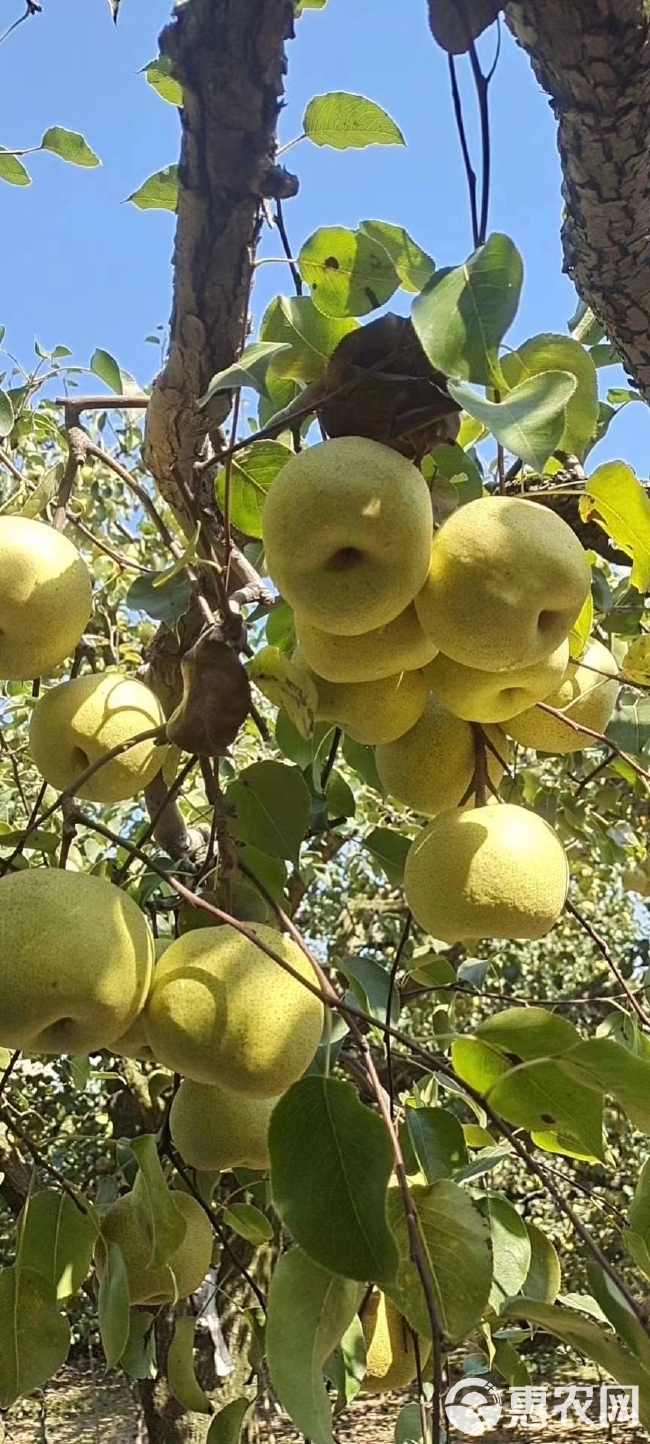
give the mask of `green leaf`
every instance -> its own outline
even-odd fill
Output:
[[[169,1347],[167,1366],[167,1378],[171,1392],[184,1409],[201,1413],[211,1413],[211,1401],[198,1383],[194,1366],[194,1343],[196,1324],[196,1316],[190,1315],[176,1318],[173,1337]]]
[[[139,1224],[150,1245],[150,1254],[146,1264],[167,1264],[171,1256],[183,1242],[187,1225],[169,1190],[161,1164],[154,1135],[148,1134],[133,1139],[130,1146],[138,1164],[138,1171],[131,1194],[134,1210]]]
[[[80,1196],[78,1208],[67,1193],[54,1189],[47,1189],[30,1196],[18,1220],[19,1237],[18,1250],[21,1266],[41,1274],[53,1286],[57,1300],[65,1300],[78,1291],[88,1273],[98,1229],[90,1213],[84,1210],[84,1201]]]
[[[567,1135],[589,1154],[604,1161],[602,1129],[602,1100],[596,1092],[578,1082],[574,1072],[569,1072],[565,1059],[551,1060],[541,1059],[511,1069],[493,1085],[488,1095],[490,1104],[508,1122],[533,1132],[558,1131]]]
[[[435,262],[412,238],[404,228],[385,221],[361,221],[358,229],[383,246],[391,258],[403,289],[410,292],[420,292],[435,270]]]
[[[239,1444],[244,1419],[251,1402],[248,1398],[237,1398],[223,1408],[214,1418],[211,1423],[204,1444]]]
[[[283,352],[278,351],[273,364],[273,371],[276,376],[309,383],[320,379],[324,374],[328,360],[344,336],[357,329],[360,324],[352,317],[335,317],[323,314],[309,297],[290,297],[278,296],[271,302],[262,319],[260,337],[264,342],[284,343],[289,349]]]
[[[353,148],[363,148],[373,145],[405,145],[403,134],[389,115],[377,104],[366,97],[345,92],[332,92],[314,97],[307,105],[303,118],[303,134],[317,146],[328,146],[338,150]]]
[[[65,463],[59,462],[46,470],[34,491],[30,493],[26,502],[20,509],[19,514],[23,517],[30,519],[38,517],[49,503],[55,496],[65,471]]]
[[[272,482],[293,454],[289,448],[276,441],[261,441],[244,448],[232,458],[231,471],[231,494],[230,499],[232,524],[248,537],[262,539],[262,511],[265,499]],[[225,504],[226,478],[225,470],[220,470],[217,479],[217,497],[222,510]]]
[[[357,1312],[360,1291],[358,1285],[349,1279],[332,1274],[318,1265],[298,1248],[282,1256],[276,1266],[269,1289],[266,1334],[266,1345],[269,1370],[274,1391],[296,1428],[315,1444],[333,1444],[331,1407],[323,1379],[323,1367]]]
[[[54,1288],[42,1275],[29,1268],[10,1267],[0,1270],[0,1409],[9,1409],[19,1397],[28,1395],[48,1381],[65,1362],[70,1344],[70,1330],[66,1317],[58,1310]]]
[[[594,1322],[558,1305],[550,1305],[517,1298],[505,1304],[501,1315],[506,1318],[523,1318],[557,1338],[595,1363],[623,1386],[639,1386],[639,1410],[641,1423],[646,1430],[650,1427],[650,1374],[624,1345],[609,1330],[605,1330]]]
[[[390,986],[390,974],[387,968],[371,958],[361,955],[347,956],[337,963],[338,970],[347,978],[359,1006],[365,1011],[383,1023],[386,1018]],[[401,1003],[399,992],[395,986],[392,990],[391,1021],[394,1026],[398,1021]]]
[[[629,1220],[631,1229],[642,1238],[646,1245],[650,1247],[650,1158],[646,1158],[641,1169],[632,1201],[629,1208]]]
[[[500,403],[492,402],[470,390],[464,383],[448,382],[449,393],[468,413],[483,423],[503,447],[538,471],[542,470],[548,459],[560,442],[565,427],[565,408],[576,387],[575,377],[563,372],[548,372],[525,381],[508,393]]]
[[[178,184],[178,164],[173,164],[153,174],[132,194],[126,199],[142,210],[155,209],[163,209],[175,213],[177,209],[179,182]]]
[[[123,388],[121,372],[118,363],[107,351],[97,348],[90,359],[90,371],[101,379],[114,392],[120,396],[123,392]]]
[[[238,361],[213,376],[204,395],[198,401],[198,407],[205,407],[214,395],[218,393],[243,388],[251,388],[262,396],[267,396],[266,378],[269,368],[283,352],[291,349],[289,343],[262,340],[247,347]]]
[[[395,1444],[426,1444],[422,1434],[422,1425],[419,1403],[412,1402],[403,1406],[397,1418],[395,1429]]]
[[[579,614],[571,630],[569,637],[571,660],[577,660],[581,657],[591,633],[594,620],[594,601],[591,591],[586,598]]]
[[[463,1340],[480,1320],[488,1300],[492,1277],[492,1265],[488,1224],[466,1192],[449,1180],[443,1179],[428,1186],[412,1185],[410,1192],[425,1257],[428,1266],[439,1318],[445,1337],[454,1342]],[[418,1333],[431,1338],[432,1330],[424,1293],[416,1267],[410,1257],[409,1237],[401,1192],[395,1185],[389,1189],[388,1218],[397,1242],[400,1260],[397,1280],[385,1289],[400,1311]]]
[[[650,588],[650,499],[632,469],[625,462],[613,461],[599,466],[585,484],[585,493],[580,500],[580,512],[582,519],[596,521],[617,546],[632,559],[631,585],[644,593]]]
[[[611,1094],[620,1105],[633,1125],[646,1134],[650,1134],[650,1061],[634,1054],[626,1047],[610,1038],[595,1037],[580,1042],[563,1061],[563,1065],[580,1087],[584,1082],[594,1089]]]
[[[576,341],[583,345],[591,346],[600,342],[605,337],[605,331],[601,324],[596,318],[590,307],[585,302],[580,301],[574,315],[568,323],[569,329]]]
[[[321,10],[325,8],[328,0],[294,0],[295,8],[295,13],[297,17],[301,16],[304,10]]]
[[[141,73],[145,74],[148,83],[161,98],[170,104],[178,108],[183,107],[183,89],[179,82],[174,78],[172,64],[170,58],[165,55],[161,55],[146,65]]]
[[[105,1262],[98,1293],[98,1321],[101,1339],[106,1359],[106,1368],[110,1369],[119,1362],[127,1346],[130,1329],[130,1300],[127,1274],[121,1250],[115,1242],[104,1240]]]
[[[145,1310],[135,1311],[130,1314],[130,1325],[128,1341],[120,1361],[121,1367],[131,1378],[139,1380],[155,1378],[157,1373],[156,1356],[156,1345],[154,1329],[155,1315]]]
[[[493,1276],[489,1303],[498,1313],[504,1299],[517,1295],[524,1284],[531,1262],[532,1252],[530,1239],[524,1220],[510,1202],[500,1195],[491,1192],[484,1201],[482,1208],[489,1220],[493,1259]]]
[[[631,704],[618,705],[606,729],[606,735],[623,750],[637,757],[643,754],[650,740],[650,698],[642,696]]]
[[[26,168],[17,157],[7,153],[0,147],[0,180],[15,186],[28,186],[32,184],[32,180]]]
[[[0,439],[6,438],[10,433],[14,424],[14,410],[11,399],[5,392],[0,391]]]
[[[413,303],[411,315],[414,327],[425,352],[432,364],[448,376],[487,385],[498,385],[500,380],[498,348],[517,312],[523,279],[523,264],[517,248],[507,236],[495,233],[460,267],[435,274]]]
[[[521,1061],[561,1055],[581,1041],[578,1031],[570,1021],[562,1016],[538,1007],[511,1007],[493,1015],[477,1026],[476,1035],[484,1041]]]
[[[227,790],[227,802],[236,811],[230,829],[232,836],[253,845],[270,856],[297,862],[301,844],[309,825],[310,809],[309,791],[301,773],[295,768],[276,761],[262,761],[245,768]]]
[[[156,584],[164,574],[152,572],[136,578],[126,594],[126,606],[134,611],[143,611],[155,620],[164,622],[171,627],[188,610],[191,600],[191,589],[187,578],[180,574],[162,588]]]
[[[363,232],[350,230],[340,227],[326,227],[315,232],[302,246],[298,259],[300,273],[305,283],[310,286],[314,305],[328,316],[341,317],[363,315],[381,306],[391,298],[399,283],[397,272],[385,248]]]
[[[101,165],[100,160],[88,145],[84,137],[79,133],[56,126],[48,129],[43,136],[40,148],[55,154],[65,161],[74,165],[87,168],[93,168]]]
[[[411,839],[387,827],[376,827],[363,840],[363,845],[379,863],[392,886],[401,887],[403,884],[405,860],[411,843]]]
[[[338,1345],[324,1366],[324,1372],[337,1390],[336,1414],[338,1415],[359,1394],[366,1375],[366,1343],[360,1318],[356,1315],[345,1331]]]
[[[480,1093],[487,1093],[498,1079],[509,1072],[509,1065],[498,1050],[477,1038],[461,1037],[452,1044],[452,1060],[454,1069],[458,1077]]]
[[[314,1261],[336,1273],[364,1281],[388,1282],[397,1269],[397,1251],[386,1221],[387,1187],[393,1165],[393,1151],[387,1130],[379,1116],[360,1103],[353,1086],[331,1077],[309,1076],[294,1084],[278,1103],[271,1117],[269,1137],[272,1194],[277,1213],[298,1244]]]
[[[236,1234],[256,1246],[269,1242],[273,1237],[273,1227],[268,1218],[256,1207],[247,1203],[235,1202],[225,1210],[224,1221]]]
[[[526,1222],[531,1248],[530,1264],[521,1290],[526,1297],[549,1304],[553,1304],[561,1288],[561,1267],[555,1247],[545,1233],[535,1224],[527,1220]]]
[[[617,1336],[650,1372],[650,1339],[625,1298],[613,1281],[593,1259],[589,1259],[587,1266],[588,1281],[593,1295],[614,1329]]]
[[[418,1162],[427,1182],[432,1183],[442,1178],[448,1177],[468,1163],[468,1155],[462,1126],[457,1117],[447,1109],[428,1107],[419,1108],[407,1107],[405,1111],[405,1119],[409,1137]]]
[[[533,376],[550,371],[562,371],[573,375],[576,380],[576,388],[566,407],[564,430],[558,444],[564,450],[583,458],[598,422],[599,408],[597,375],[593,360],[576,340],[561,334],[544,333],[531,338],[516,351],[502,357],[500,363],[503,376],[510,388]]]
[[[441,443],[435,447],[431,458],[434,468],[433,475],[435,480],[444,479],[453,483],[457,490],[460,506],[483,496],[483,485],[478,467],[468,454],[457,444]]]

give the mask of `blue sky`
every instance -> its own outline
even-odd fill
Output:
[[[0,49],[0,140],[7,149],[37,143],[46,127],[55,124],[82,131],[103,162],[102,169],[81,171],[45,154],[29,160],[34,183],[29,190],[0,185],[0,218],[4,260],[0,290],[0,323],[7,327],[6,345],[24,361],[31,355],[35,335],[45,347],[67,344],[84,365],[97,345],[107,349],[144,384],[153,376],[156,352],[145,340],[169,315],[174,218],[164,212],[140,212],[123,201],[150,174],[178,157],[178,113],[159,99],[138,72],[156,53],[158,32],[169,16],[170,0],[123,0],[119,25],[113,28],[106,0],[43,0],[43,14],[24,23]],[[370,95],[394,116],[406,136],[408,147],[338,153],[303,142],[288,153],[287,164],[301,175],[301,192],[286,213],[294,250],[316,227],[379,218],[404,225],[441,265],[456,264],[472,250],[467,198],[452,115],[445,56],[434,46],[425,23],[426,0],[330,0],[324,12],[304,12],[288,50],[287,105],[280,124],[283,142],[300,133],[303,108],[312,95],[336,88]],[[490,226],[510,233],[522,252],[527,270],[522,306],[509,340],[515,341],[541,330],[563,330],[576,302],[571,284],[561,273],[561,195],[554,120],[524,55],[504,31],[501,58],[492,91],[493,181]],[[615,423],[597,459],[623,455],[646,477],[650,432],[648,409],[635,403]],[[260,270],[253,303],[257,318],[273,293],[291,289],[283,266],[267,265]],[[2,24],[21,14],[23,4],[2,0]],[[495,43],[490,35],[482,47],[488,62]],[[604,374],[609,385],[622,384],[612,369]],[[280,254],[273,239],[266,253]]]

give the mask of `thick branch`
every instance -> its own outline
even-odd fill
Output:
[[[507,22],[530,57],[540,83],[548,93],[559,123],[558,136],[566,213],[563,231],[565,269],[574,281],[581,297],[590,304],[645,396],[650,399],[650,18],[643,0],[523,0],[505,0]]]
[[[176,18],[161,36],[161,51],[170,58],[184,94],[179,200],[174,266],[174,291],[169,358],[155,385],[148,411],[145,460],[160,490],[189,536],[194,533],[195,519],[188,515],[193,497],[200,508],[205,499],[197,496],[195,463],[205,456],[210,430],[218,447],[218,428],[229,412],[230,398],[218,395],[210,411],[200,410],[196,404],[214,373],[229,366],[239,353],[246,333],[249,295],[262,198],[293,195],[298,184],[275,164],[276,130],[286,65],[283,43],[294,33],[292,0],[187,0],[176,7]]]

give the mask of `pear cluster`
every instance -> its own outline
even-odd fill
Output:
[[[614,657],[597,638],[589,639],[578,657],[571,654],[571,633],[591,593],[590,560],[573,530],[549,508],[519,497],[485,496],[458,508],[436,529],[426,482],[419,469],[393,450],[356,436],[319,444],[292,458],[271,485],[262,516],[268,572],[294,611],[297,646],[293,658],[316,699],[315,719],[335,724],[356,741],[374,747],[378,774],[385,794],[431,820],[413,843],[406,863],[405,895],[417,922],[441,941],[491,937],[538,938],[549,930],[564,905],[568,882],[567,858],[557,836],[541,818],[523,808],[498,803],[497,790],[511,758],[513,742],[548,754],[575,751],[596,744],[614,711],[619,673]]]

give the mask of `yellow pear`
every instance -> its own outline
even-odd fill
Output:
[[[416,837],[407,855],[405,871],[405,896],[416,922],[434,937],[451,945],[465,939],[537,939],[548,933],[563,909],[567,894],[569,875],[566,854],[552,828],[536,814],[511,804],[486,806],[472,811],[449,811],[441,814]]]
[[[239,1096],[215,1086],[184,1079],[173,1101],[170,1113],[170,1127],[173,1143],[187,1165],[202,1171],[222,1171],[240,1167],[263,1171],[269,1167],[268,1132],[270,1119],[278,1098],[261,1099]]]
[[[0,677],[4,679],[29,679],[49,674],[73,652],[83,634],[91,613],[92,599],[91,577],[85,563],[73,544],[62,533],[43,523],[18,516],[0,516]]]
[[[361,1320],[366,1347],[366,1362],[367,1372],[362,1387],[363,1392],[370,1393],[404,1389],[415,1379],[417,1370],[416,1359],[412,1336],[405,1320],[391,1300],[382,1291],[374,1290],[363,1312]],[[426,1363],[431,1351],[431,1340],[418,1336],[421,1365]]]
[[[198,1082],[213,1083],[234,1093],[254,1098],[276,1098],[304,1073],[315,1055],[321,1037],[324,1013],[322,1003],[259,947],[229,925],[190,931],[173,943],[158,962],[145,1013],[145,1028],[150,1045],[159,1063]],[[249,924],[256,936],[310,983],[315,981],[309,962],[297,944],[266,925]]]
[[[615,708],[618,691],[618,665],[611,652],[596,639],[591,639],[580,659],[569,664],[564,679],[557,688],[544,696],[544,703],[566,714],[567,722],[554,717],[536,705],[504,724],[509,735],[520,744],[543,752],[566,753],[598,745],[598,740],[576,729],[578,724],[600,733],[604,732]]]
[[[377,747],[375,756],[378,774],[385,792],[413,810],[429,816],[460,805],[472,781],[475,768],[475,740],[471,724],[455,716],[434,697],[430,697],[422,715],[410,730],[396,741]],[[484,730],[499,756],[508,762],[509,744],[503,732],[497,726],[487,726]],[[488,774],[494,787],[499,786],[504,770],[497,757],[486,747]]]
[[[144,915],[130,896],[106,880],[86,873],[36,867],[10,874],[0,881],[0,1045],[34,1053],[82,1055],[107,1048],[126,1031],[142,1008],[150,985],[154,954],[153,938]]]
[[[334,683],[315,677],[318,693],[317,720],[331,722],[340,727],[357,742],[372,745],[392,742],[411,729],[424,710],[430,691],[422,671],[406,671],[371,682]]]
[[[115,672],[81,676],[60,684],[42,695],[32,713],[29,735],[30,754],[46,781],[59,790],[69,787],[88,766],[103,757],[114,747],[139,733],[164,724],[164,713],[155,694],[140,681]],[[93,802],[114,803],[134,796],[150,783],[162,767],[167,749],[151,740],[141,742],[104,765],[79,789],[78,796]]]
[[[172,1302],[176,1296],[181,1299],[198,1290],[210,1267],[212,1259],[213,1237],[210,1221],[200,1204],[190,1195],[174,1190],[173,1202],[186,1222],[185,1236],[166,1264],[150,1262],[151,1242],[142,1225],[131,1192],[125,1195],[107,1208],[101,1217],[101,1234],[95,1249],[95,1262],[100,1282],[105,1271],[107,1243],[114,1242],[119,1246],[126,1267],[131,1305],[142,1304],[157,1305]]]
[[[516,716],[546,696],[562,681],[569,662],[569,642],[566,638],[550,655],[527,666],[494,673],[458,663],[440,653],[424,670],[425,677],[438,700],[457,716],[464,719],[481,723],[497,723]]]
[[[520,498],[483,497],[457,509],[434,534],[428,577],[415,602],[421,625],[442,653],[465,666],[494,671],[529,665],[552,653],[569,634],[590,590],[591,574],[588,558],[574,532],[549,508]]]
[[[390,622],[411,603],[426,579],[432,535],[432,511],[428,488],[418,468],[395,451],[367,438],[343,437],[309,447],[290,459],[275,478],[265,498],[262,521],[267,568],[283,597],[309,623],[328,632],[355,636]]]
[[[144,1025],[144,1009],[146,1002],[145,996],[141,1009],[126,1032],[111,1045],[110,1051],[115,1055],[142,1061],[156,1062],[154,1055],[148,1043]],[[172,938],[168,936],[154,938],[154,969],[152,974],[151,983],[155,974],[155,964],[165,950],[171,944]]]
[[[374,681],[407,670],[417,670],[432,660],[437,650],[420,625],[413,603],[387,624],[356,636],[343,636],[322,630],[305,621],[299,616],[295,617],[296,635],[303,657],[318,676],[332,682],[338,683]]]

